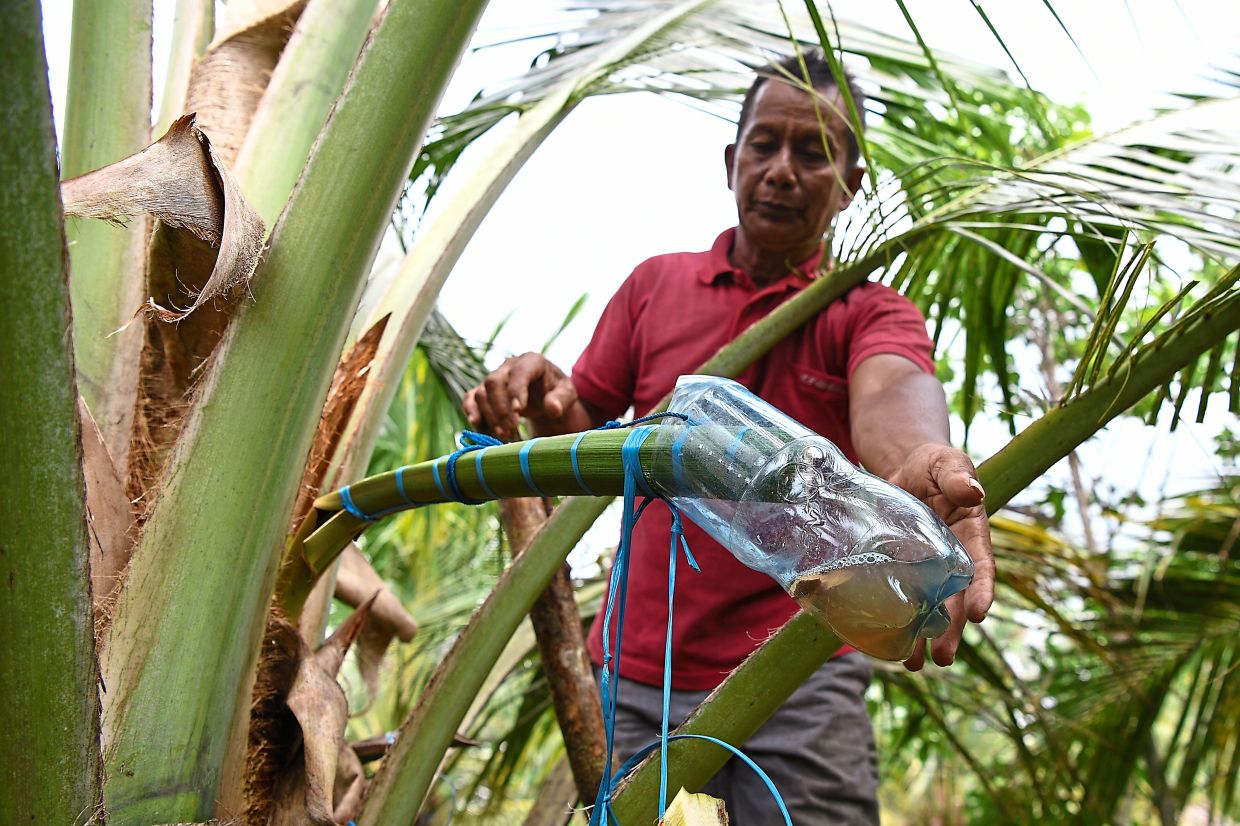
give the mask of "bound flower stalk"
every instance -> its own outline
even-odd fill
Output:
[[[770,575],[811,614],[856,648],[881,659],[907,659],[917,639],[945,632],[949,620],[942,603],[970,583],[974,568],[962,545],[928,507],[900,489],[850,464],[834,444],[786,416],[733,381],[705,376],[681,377],[664,420],[634,425],[652,430],[640,447],[641,481],[649,494],[661,496],[704,529],[746,565]],[[316,526],[304,541],[306,559],[318,569],[375,520],[405,509],[449,501],[475,501],[524,496],[618,495],[623,491],[625,471],[620,453],[632,427],[611,428],[508,444],[470,445],[452,455],[371,477],[316,500]]]

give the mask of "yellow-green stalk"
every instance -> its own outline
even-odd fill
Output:
[[[71,219],[66,224],[71,266],[71,289],[79,390],[93,414],[118,467],[125,467],[138,379],[138,355],[142,344],[141,323],[116,332],[131,321],[145,298],[146,222],[137,219],[122,227],[91,219]],[[151,0],[76,0],[74,7],[61,169],[62,178],[71,178],[125,158],[150,143],[151,79]]]

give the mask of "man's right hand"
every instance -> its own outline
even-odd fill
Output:
[[[465,415],[474,427],[485,424],[497,437],[507,440],[519,439],[518,424],[522,415],[530,420],[539,434],[567,432],[592,426],[570,378],[559,368],[539,353],[530,352],[519,356],[511,357],[484,379],[482,384],[466,393],[463,403]]]

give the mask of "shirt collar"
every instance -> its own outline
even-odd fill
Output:
[[[699,280],[706,285],[714,285],[726,279],[738,284],[752,285],[752,281],[748,274],[733,265],[730,260],[730,254],[736,235],[736,227],[725,230],[718,236],[708,254],[705,265],[699,270]],[[829,263],[823,268],[823,248],[819,247],[814,254],[800,264],[785,277],[767,286],[767,288],[778,286],[782,289],[799,290],[806,286],[830,268]]]

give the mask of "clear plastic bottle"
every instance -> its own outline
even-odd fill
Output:
[[[974,572],[971,559],[947,526],[925,504],[899,488],[852,465],[833,443],[788,417],[734,381],[706,376],[684,376],[679,380],[668,410],[690,416],[689,423],[670,419],[656,437],[670,448],[671,463],[654,469],[650,482],[746,565],[770,575],[808,611],[853,647],[881,659],[900,660],[909,657],[918,638],[941,635],[949,626],[944,600],[968,586]]]

